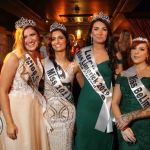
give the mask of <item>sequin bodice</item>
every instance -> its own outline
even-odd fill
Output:
[[[66,78],[65,79],[61,79],[60,77],[60,79],[63,85],[67,86],[72,86],[70,87],[68,88],[72,88],[73,78],[74,80],[74,69],[75,65],[73,61],[72,63],[70,63],[65,71]],[[46,99],[50,99],[52,97],[58,97],[58,94],[55,89],[51,84],[49,80],[48,80],[46,76],[45,81],[45,87],[44,94],[46,98]]]
[[[19,61],[18,69],[17,67],[16,73],[14,77],[14,78],[10,91],[9,95],[10,94],[14,94],[20,92],[21,94],[32,93],[33,93],[33,89],[30,87],[28,83],[29,75],[28,71],[25,69],[24,65],[24,61],[25,60],[21,59]],[[37,68],[40,69],[40,76],[39,74],[40,78],[41,79],[43,72],[42,66],[39,60],[38,58],[37,63],[38,61]]]

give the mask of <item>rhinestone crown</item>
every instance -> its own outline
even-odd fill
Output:
[[[109,24],[110,22],[109,16],[104,15],[104,14],[101,10],[101,13],[100,11],[98,15],[93,15],[92,20],[93,21],[100,18],[101,19],[107,21]]]
[[[54,22],[50,27],[50,32],[51,32],[56,29],[60,29],[66,31],[66,27],[62,24],[57,22]]]
[[[146,38],[140,37],[136,37],[138,38],[134,38],[132,41],[134,42],[135,41],[147,42],[148,44],[148,40]]]
[[[25,19],[24,17],[20,17],[22,18],[20,19],[15,23],[15,27],[16,29],[19,28],[24,28],[28,26],[36,26],[36,24],[33,20],[29,19]]]

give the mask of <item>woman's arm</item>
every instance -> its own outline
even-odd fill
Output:
[[[123,129],[130,124],[130,122],[131,122],[138,119],[149,118],[150,116],[150,107],[146,107],[148,108],[141,109],[134,111],[131,112],[123,115],[119,118],[118,127],[121,131]]]
[[[114,91],[113,91],[112,106],[112,111],[116,121],[117,121],[118,117],[119,119],[121,115],[121,112],[119,106],[121,97],[121,93],[120,86],[119,84],[115,84]]]
[[[12,53],[12,54],[7,57],[6,56],[5,62],[2,68],[0,79],[0,102],[2,111],[4,115],[7,127],[7,133],[10,138],[14,139],[18,138],[16,137],[17,131],[17,129],[14,123],[11,112],[9,98],[8,96],[10,88],[14,78],[18,65],[18,59],[16,55]]]
[[[117,66],[117,67],[115,71],[116,74],[120,74],[123,70],[123,66],[122,63],[118,63]],[[122,57],[121,53],[119,52],[118,51],[116,55],[118,60],[121,61],[122,61],[123,58]]]
[[[122,116],[119,105],[120,104],[121,96],[122,96],[120,88],[120,84],[115,84],[114,90],[113,93],[112,107],[112,111],[113,113],[115,118],[115,122],[118,129],[122,129],[122,130],[125,128],[120,128],[120,125],[121,127],[124,121],[121,117]]]
[[[116,121],[116,125],[118,125],[118,123],[120,120],[121,112],[119,106],[122,94],[121,95],[120,85],[118,84],[116,84],[114,88],[113,95],[112,106],[112,110]],[[126,142],[130,142],[132,143],[133,141],[133,144],[136,140],[135,136],[131,128],[127,127],[129,128],[126,128],[123,130],[121,132],[123,138]]]
[[[79,67],[75,61],[75,74],[77,81],[82,89],[83,86],[84,84],[84,77]]]

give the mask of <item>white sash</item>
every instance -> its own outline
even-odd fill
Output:
[[[79,51],[77,52],[75,57],[84,75],[93,88],[99,95],[103,101],[103,104],[101,109],[96,123],[95,128],[96,129],[100,131],[105,132],[105,131],[108,133],[113,131],[112,124],[111,114],[110,112],[112,97],[112,87],[111,90],[108,89],[103,78],[98,69],[93,55],[91,50],[92,46],[88,46],[88,47],[83,48]]]
[[[128,79],[128,81],[130,88],[137,100],[140,104],[142,108],[146,108],[150,106],[150,93],[148,89],[147,89],[139,78],[136,73],[136,70],[134,66],[132,67],[131,67],[126,71],[124,72],[123,76],[126,76]]]
[[[40,71],[37,67],[37,66],[34,61],[29,54],[25,54],[25,59],[26,57],[25,62],[25,66],[28,71],[29,71],[29,75],[31,78],[32,82],[34,86],[33,89],[34,87],[34,92],[36,93],[36,97],[37,96],[40,103],[42,107],[42,110],[43,114],[45,113],[46,109],[46,101],[42,94],[38,91],[38,86],[39,82],[41,79],[39,72]],[[52,130],[52,128],[48,123],[47,121],[43,116],[44,122],[46,124],[48,132],[51,130]]]
[[[63,85],[54,66],[53,62],[50,60],[49,59],[47,56],[45,59],[45,74],[48,79],[57,92],[59,94],[66,99],[71,102],[73,102],[73,97],[72,93],[67,87]]]
[[[40,79],[41,79],[39,75],[39,70],[36,65],[34,61],[29,54],[25,54],[25,59],[26,57],[25,62],[25,67],[28,69],[29,73],[30,76],[33,84],[37,89]]]

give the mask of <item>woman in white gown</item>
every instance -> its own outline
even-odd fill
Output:
[[[56,22],[51,25],[50,30],[51,35],[50,56],[49,58],[45,58],[44,64],[45,72],[45,83],[44,94],[47,101],[47,107],[45,115],[44,115],[48,122],[50,127],[49,130],[49,136],[50,146],[51,150],[72,150],[73,148],[73,137],[75,118],[75,108],[73,100],[72,91],[72,86],[74,77],[76,77],[78,82],[79,82],[80,86],[82,86],[82,75],[77,65],[71,58],[69,54],[70,48],[69,38],[64,25]]]
[[[22,18],[18,22],[17,20],[15,27],[16,27],[15,40],[13,51],[5,58],[4,64],[2,68],[0,80],[0,96],[2,112],[3,112],[2,117],[3,122],[4,126],[1,137],[2,142],[2,150],[49,150],[48,141],[43,119],[43,109],[41,104],[44,104],[44,99],[38,91],[38,85],[43,73],[43,69],[37,52],[40,42],[39,33],[36,28],[36,23],[32,20]]]

